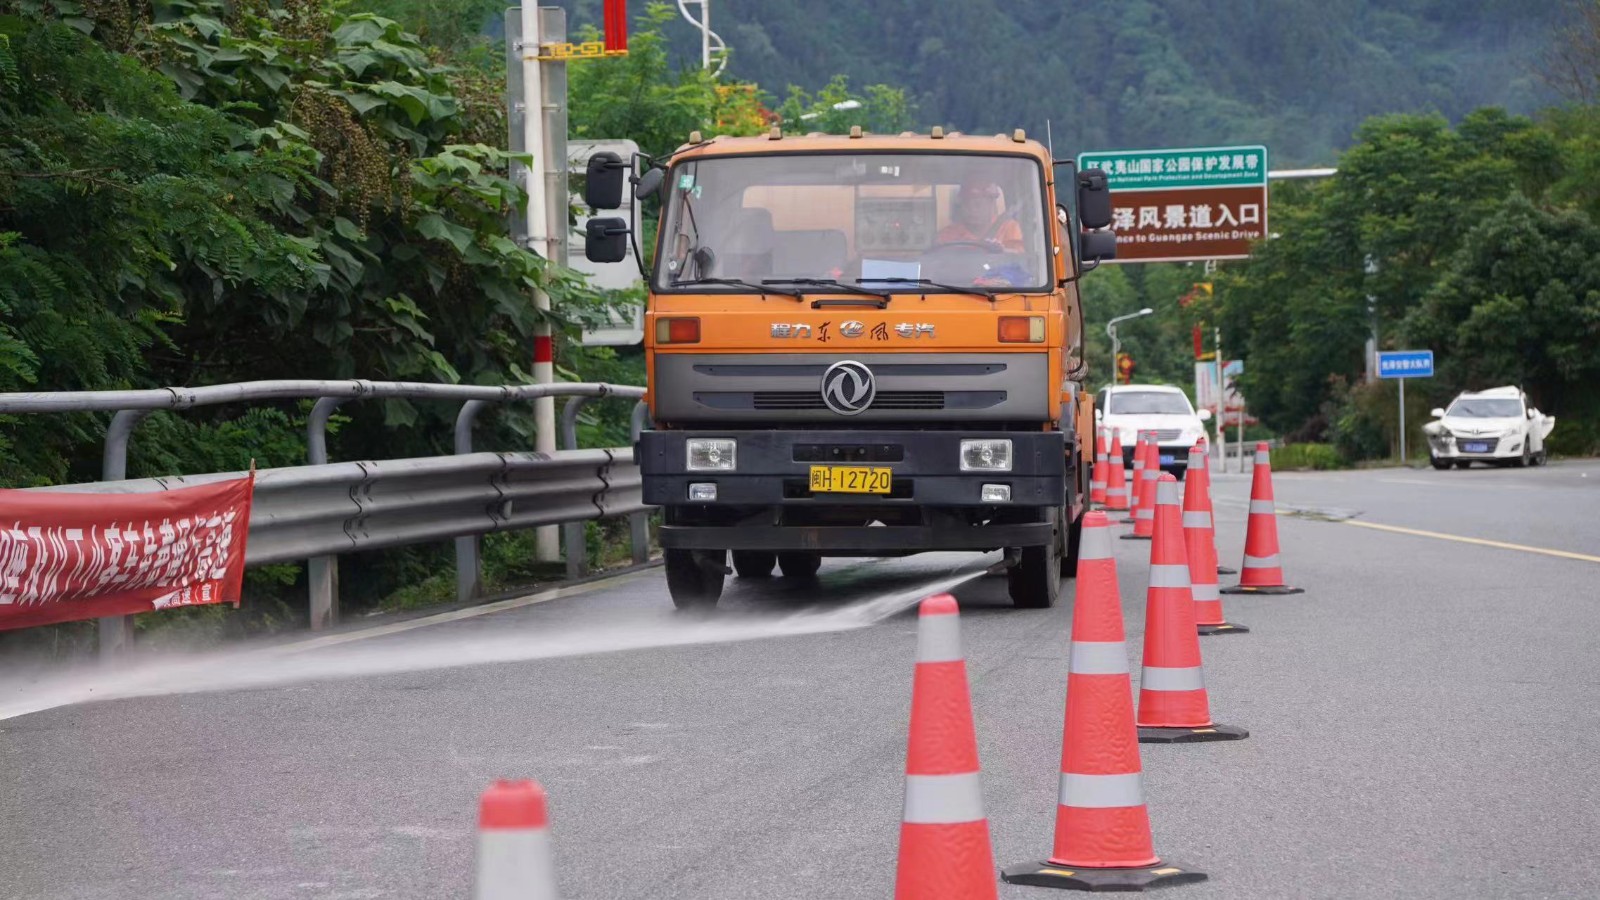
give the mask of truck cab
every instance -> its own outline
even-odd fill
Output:
[[[670,593],[678,607],[714,606],[726,576],[812,578],[824,556],[895,556],[927,551],[1006,551],[1002,562],[1016,606],[1054,605],[1074,560],[1092,458],[1093,408],[1085,389],[1079,275],[1115,252],[1104,173],[1054,164],[1047,149],[1020,133],[987,137],[946,134],[787,136],[776,130],[763,137],[692,138],[668,159],[632,179],[637,193],[662,200],[645,320],[651,427],[634,446],[646,502],[665,511],[660,535]],[[586,251],[600,262],[618,253],[628,232],[621,219],[590,221]],[[618,198],[627,163],[607,159],[590,165],[591,206]]]

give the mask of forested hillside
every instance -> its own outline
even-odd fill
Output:
[[[1266,143],[1280,164],[1330,163],[1366,116],[1396,112],[1439,112],[1453,120],[1480,106],[1501,106],[1513,112],[1531,112],[1553,99],[1537,73],[1563,5],[1557,0],[1242,0],[1221,4],[1176,0],[895,0],[714,0],[712,24],[732,48],[730,75],[756,82],[778,94],[790,83],[813,88],[842,73],[855,84],[884,83],[906,87],[923,125],[940,124],[989,133],[1019,126],[1042,135],[1048,118],[1058,144],[1073,147],[1143,147],[1235,142]],[[698,53],[698,32],[685,23],[672,32],[683,54]],[[570,7],[579,21],[597,15],[600,0],[579,0]]]

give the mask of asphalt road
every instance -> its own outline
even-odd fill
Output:
[[[0,896],[20,898],[447,898],[470,892],[476,795],[494,777],[538,777],[550,793],[563,898],[887,898],[892,892],[916,621],[909,608],[919,594],[957,581],[997,865],[1038,859],[1050,849],[1071,604],[1042,612],[1009,609],[1002,579],[981,577],[983,558],[946,555],[895,561],[828,563],[817,585],[734,583],[722,614],[704,621],[671,614],[659,573],[651,572],[570,596],[489,612],[206,659],[170,660],[129,674],[0,686]],[[1206,678],[1216,719],[1251,729],[1246,742],[1141,748],[1158,853],[1209,872],[1210,882],[1173,890],[1187,897],[1590,897],[1600,895],[1600,676],[1596,676],[1600,529],[1600,464],[1583,461],[1530,470],[1400,471],[1278,475],[1279,524],[1286,572],[1303,596],[1227,598],[1228,615],[1254,632],[1204,640]],[[1148,544],[1116,541],[1131,654],[1138,657]],[[1248,479],[1217,476],[1222,560],[1238,566]],[[1001,886],[1002,897],[1049,896],[1043,889]],[[1433,532],[1436,537],[1359,526],[1354,522]]]

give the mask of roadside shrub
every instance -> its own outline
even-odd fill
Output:
[[[1274,471],[1317,470],[1331,470],[1348,468],[1349,464],[1342,458],[1337,448],[1330,444],[1320,443],[1302,443],[1283,446],[1270,450],[1270,463]]]

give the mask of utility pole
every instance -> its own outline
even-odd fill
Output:
[[[514,43],[517,65],[508,67],[510,150],[531,154],[532,168],[519,167],[528,199],[520,222],[515,223],[514,235],[522,237],[527,248],[552,264],[563,264],[566,226],[565,153],[565,63],[560,60],[540,60],[542,45],[547,41],[566,41],[565,11],[559,8],[540,9],[536,0],[528,0],[520,9],[507,14],[507,25],[515,15],[519,28],[506,34],[521,34]],[[531,300],[541,320],[535,325],[531,375],[535,384],[554,383],[553,339],[547,317],[551,309],[549,294],[535,286]],[[536,452],[554,453],[557,448],[555,400],[548,397],[534,400]],[[536,557],[540,562],[560,559],[559,530],[553,525],[536,529]]]
[[[678,0],[678,8],[683,18],[701,31],[702,69],[712,71],[713,50],[717,53],[717,64],[715,70],[711,72],[713,78],[719,77],[727,65],[726,45],[722,38],[711,30],[709,23],[709,12],[710,0]],[[690,5],[700,6],[700,18],[694,17],[689,10]]]
[[[1365,381],[1370,384],[1377,380],[1376,358],[1378,343],[1378,332],[1376,310],[1376,297],[1369,292],[1366,296],[1366,308],[1370,332],[1365,349]],[[1371,254],[1364,256],[1364,270],[1369,280],[1380,271],[1377,262]]]
[[[1227,468],[1226,433],[1224,418],[1225,405],[1223,352],[1219,327],[1214,327],[1214,335],[1216,380],[1215,413],[1216,442],[1220,456],[1220,464],[1219,471],[1225,473]]]

